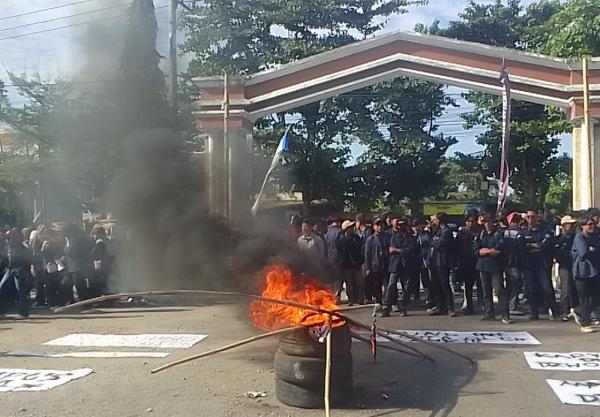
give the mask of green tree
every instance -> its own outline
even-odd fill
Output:
[[[481,201],[487,200],[487,190],[482,187],[486,181],[484,174],[487,170],[483,161],[485,154],[483,153],[466,155],[461,153],[458,153],[442,162],[440,168],[443,185],[439,193],[439,198],[444,200],[449,199]]]
[[[420,200],[437,194],[443,185],[440,168],[449,147],[456,143],[456,139],[440,133],[435,121],[442,113],[445,107],[454,105],[453,101],[445,96],[443,86],[401,77],[393,81],[377,85],[372,90],[376,98],[372,100],[371,111],[379,133],[360,138],[369,147],[359,162],[361,166],[353,175],[351,192],[354,197],[358,197],[357,206],[365,206],[364,196],[373,201],[384,199],[390,207],[406,199],[412,212],[418,213]]]
[[[166,98],[166,90],[165,75],[159,67],[162,58],[156,49],[156,44],[158,28],[154,9],[153,0],[136,0],[130,5],[128,25],[125,32],[124,43],[114,96],[127,130],[148,129],[155,127],[165,127],[173,125],[173,115]]]
[[[296,0],[283,2],[278,0],[228,1],[193,1],[192,10],[180,21],[188,34],[181,50],[193,55],[188,75],[221,75],[223,71],[233,74],[244,75],[296,60],[347,44],[371,35],[383,26],[386,17],[392,14],[405,12],[407,6],[424,2],[407,0],[348,0],[340,1]],[[290,170],[295,189],[302,191],[306,208],[314,200],[325,198],[342,203],[344,196],[343,187],[338,186],[347,174],[345,167],[349,154],[349,142],[368,130],[377,131],[373,120],[368,126],[359,126],[354,121],[370,119],[357,113],[365,113],[366,107],[358,108],[366,101],[359,98],[360,92],[304,106],[289,112],[268,116],[255,124],[255,139],[262,150],[273,149],[285,129],[285,119],[296,120],[290,135]],[[368,96],[368,104],[374,100]],[[261,162],[265,157],[258,156]]]
[[[580,58],[587,55],[594,56],[600,55],[600,3],[596,0],[570,0],[559,6],[556,1],[552,3],[556,6],[555,11],[549,18],[535,28],[534,32],[541,38],[539,50],[544,53],[555,56],[570,58]]]
[[[511,141],[508,158],[511,169],[511,185],[516,189],[517,197],[528,206],[542,205],[545,194],[552,178],[562,172],[557,170],[561,165],[556,163],[559,143],[558,136],[569,128],[563,111],[535,104],[513,100],[511,132]],[[510,0],[505,6],[498,0],[492,4],[478,4],[472,1],[460,15],[460,20],[450,22],[448,28],[440,31],[440,35],[471,41],[481,42],[496,46],[525,49],[529,50],[539,48],[542,41],[537,28],[553,16],[560,7],[560,3],[553,1],[531,5],[524,14],[519,0]],[[490,170],[486,175],[492,175],[499,170],[502,110],[501,100],[497,97],[481,93],[471,92],[465,95],[466,99],[475,106],[475,110],[464,117],[467,129],[480,125],[487,126],[488,130],[476,138],[477,142],[485,146],[489,157],[486,163]]]
[[[546,209],[554,216],[560,216],[571,211],[572,207],[571,203],[572,199],[572,176],[563,173],[556,176],[551,180],[548,190],[545,196],[545,201],[544,201]]]

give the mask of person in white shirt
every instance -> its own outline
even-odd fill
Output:
[[[302,224],[302,235],[297,240],[298,249],[305,254],[307,259],[311,264],[314,273],[320,272],[325,262],[325,243],[322,238],[313,232],[313,226],[310,221],[306,220]]]

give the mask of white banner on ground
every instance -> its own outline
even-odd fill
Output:
[[[66,357],[77,358],[162,358],[167,357],[170,353],[162,352],[138,352],[116,351],[112,352],[104,351],[93,351],[71,352],[34,351],[20,350],[15,350],[6,353],[5,356],[24,357],[39,357],[62,358]]]
[[[104,335],[98,334],[71,334],[47,342],[43,345],[69,346],[82,347],[123,347],[146,348],[189,348],[206,338],[208,335],[196,334],[149,334],[127,335],[116,335],[108,334]]]
[[[580,405],[589,405],[600,406],[600,380],[573,381],[546,379],[547,383],[551,386],[555,393],[563,404]]]
[[[68,371],[44,370],[10,369],[0,369],[0,392],[19,391],[42,391],[51,389],[76,379],[89,375],[94,370],[87,368]]]
[[[531,369],[542,370],[565,371],[573,371],[600,370],[600,353],[588,352],[572,352],[568,353],[548,352],[524,352],[525,357]]]
[[[450,331],[424,330],[405,330],[406,334],[420,338],[427,342],[455,344],[496,344],[519,345],[539,345],[542,343],[527,332],[478,331],[474,332]],[[390,334],[390,337],[403,341],[410,341],[410,339],[402,336]],[[377,336],[377,342],[387,342],[387,339]]]

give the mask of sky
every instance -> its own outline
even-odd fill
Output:
[[[0,0],[0,65],[0,79],[4,78],[4,69],[9,69],[18,73],[38,70],[45,79],[51,80],[59,76],[66,78],[80,71],[82,66],[81,52],[74,47],[85,30],[86,22],[97,19],[123,19],[130,0]],[[468,0],[430,0],[428,5],[410,8],[409,13],[390,17],[381,33],[397,30],[412,30],[416,23],[430,24],[436,19],[440,20],[442,26],[455,19],[468,3]],[[448,91],[461,107],[450,108],[439,120],[442,132],[457,137],[459,142],[450,149],[449,153],[459,152],[468,153],[476,152],[484,149],[475,143],[475,136],[484,131],[484,127],[465,131],[459,118],[460,113],[468,111],[472,107],[460,97],[464,90],[449,86]],[[154,0],[159,24],[159,51],[163,56],[167,56],[168,40],[168,0]],[[571,153],[571,139],[569,134],[562,137],[561,152]],[[14,88],[9,87],[9,93],[15,104],[22,104],[22,100],[14,95]],[[353,159],[362,153],[362,147],[356,144],[353,148]],[[531,0],[522,0],[522,5],[526,6],[535,1]],[[493,0],[478,0],[479,3],[492,3]],[[52,8],[38,13],[29,12]],[[56,30],[51,29],[71,26],[72,27]],[[42,33],[30,34],[37,31],[47,31]]]

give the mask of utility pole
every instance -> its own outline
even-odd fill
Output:
[[[169,96],[171,104],[176,111],[177,107],[177,42],[177,14],[178,0],[170,0],[169,17],[170,21],[169,46],[170,67],[169,92]]]

